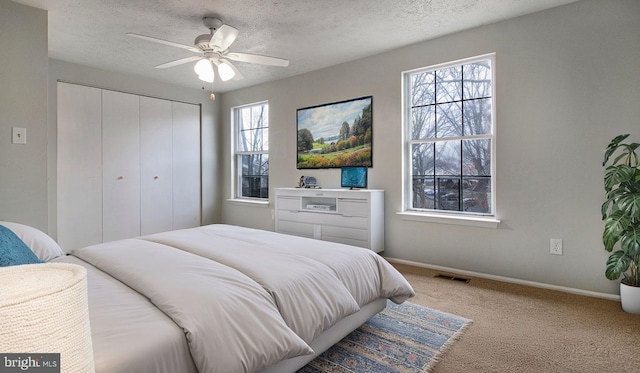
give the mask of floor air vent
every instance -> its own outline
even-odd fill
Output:
[[[470,279],[459,277],[441,274],[438,274],[433,277],[437,278],[456,281],[467,283],[471,280]]]

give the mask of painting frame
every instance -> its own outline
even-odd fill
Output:
[[[373,167],[373,96],[370,95],[297,109],[296,114],[297,145],[296,150],[297,159],[296,164],[296,169],[315,169],[338,168],[345,166],[354,166]]]

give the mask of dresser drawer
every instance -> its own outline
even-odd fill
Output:
[[[314,228],[313,224],[302,223],[290,221],[279,221],[278,226],[278,232],[283,233],[306,237],[314,238]]]
[[[338,200],[338,211],[345,216],[361,216],[365,217],[369,216],[369,204],[367,200],[353,199],[344,199],[342,198]]]
[[[329,225],[343,227],[366,229],[368,228],[368,218],[364,217],[347,217],[334,213],[312,212],[297,212],[282,210],[277,211],[279,221],[280,220],[307,223],[322,225]]]
[[[343,237],[341,238],[360,240],[367,242],[368,238],[368,232],[366,229],[362,229],[348,228],[335,226],[323,225],[322,228],[322,236]]]
[[[358,240],[341,237],[329,236],[328,234],[327,236],[323,235],[322,240],[326,241],[350,245],[365,248],[369,248],[368,241]]]
[[[278,210],[291,210],[296,211],[300,209],[301,207],[301,201],[299,197],[278,196],[276,201]]]

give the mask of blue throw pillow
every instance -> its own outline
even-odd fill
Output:
[[[0,224],[0,267],[24,264],[43,263],[29,248],[13,231]]]

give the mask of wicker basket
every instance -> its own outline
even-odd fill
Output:
[[[0,353],[60,353],[60,364],[61,372],[95,372],[89,318],[86,270],[81,266],[63,263],[44,263],[0,268]]]

